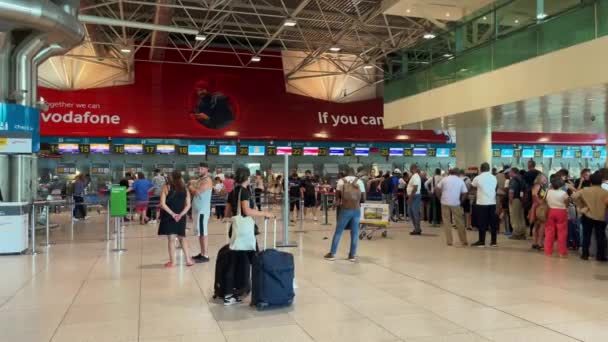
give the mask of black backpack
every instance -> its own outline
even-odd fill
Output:
[[[386,195],[391,193],[391,188],[392,182],[391,178],[385,178],[382,182],[380,187],[381,189],[382,194],[384,194]]]

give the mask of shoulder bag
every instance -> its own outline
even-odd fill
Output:
[[[242,251],[255,251],[257,243],[255,235],[255,222],[253,218],[249,216],[242,216],[241,209],[242,204],[241,201],[241,195],[242,189],[239,189],[237,204],[237,214],[231,218],[232,228],[230,247],[231,250]]]

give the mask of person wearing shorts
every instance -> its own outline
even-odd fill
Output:
[[[205,163],[199,163],[199,176],[198,180],[193,182],[189,185],[189,189],[192,194],[192,216],[194,225],[194,229],[198,236],[200,245],[201,251],[198,255],[193,257],[193,260],[198,263],[209,262],[208,249],[208,224],[211,213],[211,199],[213,186],[211,178],[209,174],[209,166]]]
[[[146,179],[143,172],[137,172],[137,180],[131,185],[131,189],[135,194],[135,207],[136,211],[139,215],[141,225],[148,223],[148,218],[146,214],[148,208],[149,196],[149,192],[154,186],[150,181]]]
[[[291,214],[292,212],[291,222],[295,222],[297,218],[297,215],[300,210],[301,188],[301,182],[296,171],[295,170],[289,178],[289,190],[290,210]]]

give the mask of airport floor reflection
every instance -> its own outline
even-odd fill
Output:
[[[73,235],[68,226],[53,231],[53,240],[59,242],[35,256],[0,256],[0,328],[2,341],[96,341],[264,341],[434,341],[608,341],[608,265],[582,261],[572,254],[568,259],[548,258],[530,250],[528,242],[500,240],[498,248],[481,249],[446,247],[441,229],[425,227],[423,237],[411,237],[406,223],[397,224],[384,239],[378,234],[373,240],[360,242],[358,263],[346,262],[348,233],[344,234],[337,262],[328,262],[321,258],[328,250],[333,227],[307,221],[303,225],[305,233],[292,233],[291,239],[298,242],[298,247],[290,249],[296,259],[296,301],[292,308],[257,313],[246,304],[227,308],[212,300],[215,253],[225,242],[225,227],[216,221],[212,223],[210,239],[212,262],[188,268],[183,265],[166,270],[161,266],[166,260],[166,242],[156,236],[156,226],[127,226],[125,246],[128,250],[120,254],[112,252],[114,242],[105,242],[105,218],[101,215],[75,225]],[[474,241],[473,231],[468,240]]]

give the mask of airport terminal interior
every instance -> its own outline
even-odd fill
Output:
[[[62,342],[235,341],[284,342],[300,341],[513,342],[608,342],[608,266],[606,228],[608,215],[607,110],[608,0],[0,0],[0,275],[0,341]]]

